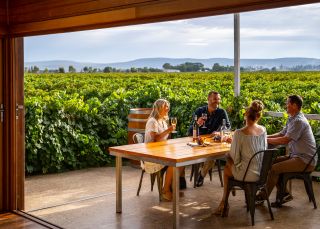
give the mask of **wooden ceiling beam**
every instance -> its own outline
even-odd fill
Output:
[[[33,35],[51,33],[75,31],[83,29],[100,28],[104,25],[113,24],[111,23],[133,20],[135,17],[135,10],[136,9],[132,8],[125,9],[105,12],[71,17],[66,18],[56,19],[45,21],[36,22],[14,25],[10,26],[10,34],[19,36],[26,35]]]
[[[125,9],[131,8],[137,6],[142,6],[146,4],[153,4],[154,2],[158,2],[169,1],[167,0],[107,0],[66,0],[62,1],[44,0],[33,2],[35,1],[29,0],[18,0],[15,4],[11,4],[10,7],[13,10],[10,15],[10,24],[28,23],[33,22],[48,20],[52,20],[61,18],[91,14],[110,11],[114,10]]]
[[[137,24],[148,23],[208,16],[267,9],[304,4],[320,2],[319,0],[231,0],[227,1],[221,0],[158,0],[159,1],[151,0],[137,0],[117,1],[110,1],[109,5],[98,5],[102,1],[84,0],[65,0],[59,5],[56,0],[44,0],[48,5],[47,6],[41,5],[41,13],[34,12],[30,8],[27,12],[20,8],[17,12],[14,8],[10,8],[10,18],[9,33],[13,36],[23,36],[44,34],[75,31],[91,29],[96,29]],[[21,0],[25,4],[22,6],[27,7],[29,2],[36,6],[36,2],[32,0]],[[60,7],[66,6],[70,6],[64,10]],[[13,19],[19,15],[19,19]],[[92,7],[87,8],[84,5]],[[15,7],[15,4],[10,5]]]

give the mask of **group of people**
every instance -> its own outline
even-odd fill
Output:
[[[228,181],[229,177],[234,177],[235,179],[242,180],[250,159],[252,155],[259,151],[267,149],[271,145],[288,145],[289,155],[278,157],[275,161],[268,175],[267,184],[267,193],[258,193],[257,197],[257,201],[263,201],[272,191],[279,181],[279,174],[286,172],[298,172],[303,170],[312,158],[316,151],[316,142],[309,123],[301,112],[303,101],[301,97],[297,95],[292,95],[287,97],[286,106],[287,112],[289,116],[285,127],[278,133],[268,135],[265,127],[258,124],[263,112],[264,106],[261,101],[255,100],[247,107],[244,115],[245,125],[240,129],[235,130],[232,139],[227,139],[231,144],[230,153],[226,155],[226,164],[224,168],[224,192],[219,206],[214,213],[217,215],[222,215],[226,194]],[[197,124],[200,126],[199,131],[200,135],[214,133],[220,129],[224,119],[227,128],[232,128],[226,111],[219,107],[221,97],[219,93],[215,91],[211,91],[208,95],[208,105],[198,108],[194,113],[197,117]],[[145,137],[145,142],[152,142],[166,140],[171,132],[175,130],[175,126],[168,126],[166,121],[170,107],[168,100],[160,99],[154,103],[152,112],[146,124]],[[145,170],[150,173],[158,171],[162,169],[166,169],[165,181],[162,192],[162,198],[165,200],[172,200],[172,195],[171,188],[173,168],[171,167],[165,168],[161,165],[149,162],[145,162]],[[256,181],[259,179],[262,160],[262,156],[257,158],[251,163],[247,174],[245,178],[246,181]],[[201,169],[197,182],[197,186],[201,186],[208,171],[213,165],[215,161],[207,161]],[[306,171],[313,171],[317,163],[317,157],[316,155]],[[287,201],[292,200],[292,196],[288,192],[283,200]],[[189,128],[189,135],[192,135],[193,129],[192,123]],[[181,168],[180,175],[184,177],[184,168]],[[202,116],[203,112],[207,114],[205,120]],[[204,126],[207,128],[200,128]]]

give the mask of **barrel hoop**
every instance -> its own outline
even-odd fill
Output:
[[[130,131],[140,133],[145,133],[145,129],[129,128],[128,127],[128,131]]]
[[[128,121],[132,122],[130,121],[135,122],[147,122],[148,119],[138,119],[132,118],[128,118]]]
[[[130,114],[150,114],[151,112],[151,110],[130,110]]]

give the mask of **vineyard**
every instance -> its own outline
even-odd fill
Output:
[[[31,174],[57,172],[95,166],[112,165],[114,161],[107,151],[108,146],[127,144],[127,117],[130,108],[151,107],[153,102],[159,98],[167,98],[171,104],[170,115],[178,118],[177,130],[180,136],[185,136],[191,120],[192,113],[197,107],[206,104],[207,93],[211,90],[219,91],[222,97],[221,107],[225,108],[229,115],[233,129],[243,126],[243,116],[244,108],[254,99],[259,99],[263,101],[268,111],[285,111],[285,100],[288,94],[300,94],[304,99],[304,105],[303,112],[309,114],[320,114],[320,72],[294,72],[256,73],[243,73],[241,77],[241,97],[233,98],[233,73],[227,73],[76,73],[54,74],[25,74],[26,137],[26,173]],[[261,123],[267,127],[268,133],[278,132],[285,123],[285,118],[276,118],[264,116]],[[318,143],[320,143],[320,121],[310,121]]]

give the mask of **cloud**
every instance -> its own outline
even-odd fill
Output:
[[[185,45],[196,46],[208,46],[208,43],[200,42],[187,42],[189,43],[185,43]]]
[[[244,39],[257,39],[265,37],[281,39],[299,36],[302,34],[303,30],[299,29],[281,29],[283,30],[278,29],[274,29],[256,28],[242,28],[241,31],[241,38]]]
[[[61,59],[94,62],[111,62],[124,61],[146,57],[193,57],[197,58],[218,57],[233,57],[233,14],[209,17],[130,26],[69,33],[25,38],[25,61]],[[241,57],[261,58],[295,56],[312,57],[320,57],[320,34],[318,29],[320,22],[320,4],[307,5],[242,13],[240,15]]]

